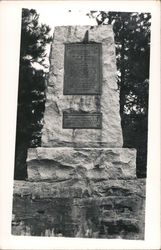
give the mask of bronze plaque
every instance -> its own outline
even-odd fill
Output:
[[[88,113],[83,114],[85,113],[63,113],[63,128],[72,129],[101,129],[102,125],[102,114],[100,113],[86,114]]]
[[[95,44],[65,44],[65,50],[64,73],[64,95],[97,95],[101,94],[101,83],[102,69],[101,64],[102,58],[102,49],[101,44],[97,43],[93,43]]]

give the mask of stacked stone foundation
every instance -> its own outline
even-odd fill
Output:
[[[69,180],[61,183],[46,181],[39,182],[19,181],[15,181],[14,186],[13,214],[12,229],[12,234],[16,235],[33,236],[68,237],[97,238],[113,239],[117,238],[124,239],[144,240],[144,218],[145,196],[145,180],[141,179],[136,180],[116,180],[101,181],[101,189],[100,187],[100,182],[90,181],[88,186],[86,182],[75,180]]]
[[[144,220],[145,198],[145,180],[136,178],[135,173],[135,157],[136,151],[132,149],[118,148],[38,148],[29,150],[27,162],[28,166],[28,181],[16,181],[14,185],[13,215],[12,228],[13,235],[23,235],[63,237],[108,238],[139,239],[144,239]]]

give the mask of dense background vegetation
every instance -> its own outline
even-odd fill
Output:
[[[86,15],[97,20],[98,25],[108,24],[112,24],[114,32],[115,38],[117,60],[118,78],[118,87],[120,91],[120,112],[122,123],[124,142],[124,147],[133,147],[137,149],[137,177],[146,177],[147,142],[148,118],[148,101],[149,79],[150,36],[150,19],[151,17],[149,13],[132,13],[110,12],[98,12],[92,11]],[[21,44],[20,53],[19,86],[17,120],[15,163],[15,179],[24,179],[27,177],[26,164],[27,148],[32,147],[41,146],[41,129],[43,125],[43,118],[45,99],[45,87],[47,67],[45,63],[46,59],[46,45],[51,42],[51,38],[49,34],[50,30],[49,25],[38,25],[39,16],[35,10],[22,9],[22,16]]]
[[[23,179],[27,177],[26,164],[27,150],[29,147],[36,146],[40,145],[41,132],[45,101],[45,92],[46,70],[47,65],[45,64],[46,54],[46,45],[51,42],[51,38],[49,34],[50,28],[46,24],[39,25],[39,16],[35,10],[22,9],[21,39],[20,56],[19,81],[18,99],[17,122],[16,142],[15,163],[15,179]]]

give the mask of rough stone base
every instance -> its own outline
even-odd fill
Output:
[[[17,235],[54,236],[75,237],[100,238],[112,239],[116,238],[129,239],[144,239],[144,222],[145,200],[145,180],[141,179],[136,179],[135,167],[136,155],[135,149],[119,148],[72,148],[67,147],[63,148],[50,148],[40,147],[42,148],[29,149],[27,161],[28,175],[28,181],[15,181],[14,186],[12,234]]]
[[[17,235],[54,236],[76,237],[99,238],[105,238],[109,239],[113,238],[132,239],[144,239],[144,221],[145,199],[145,179],[139,179],[137,180],[108,180],[100,182],[97,182],[90,180],[89,184],[84,181],[69,180],[61,183],[53,182],[41,182],[19,181],[15,181],[14,185],[13,208],[12,234]]]
[[[29,149],[27,161],[28,177],[29,180],[51,180],[62,181],[74,179],[81,180],[96,180],[100,181],[110,179],[132,179],[136,178],[136,150],[127,148],[75,148],[63,147],[49,148],[42,147],[38,148],[33,148]]]

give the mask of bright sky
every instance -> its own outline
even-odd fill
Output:
[[[51,27],[52,31],[54,30],[54,26],[69,25],[97,25],[96,20],[88,17],[86,14],[90,11],[87,10],[71,9],[69,5],[69,8],[66,7],[66,8],[61,9],[57,7],[55,10],[53,8],[52,10],[48,8],[38,7],[36,8],[37,12],[38,13],[40,14],[39,18],[40,22],[48,25]]]

